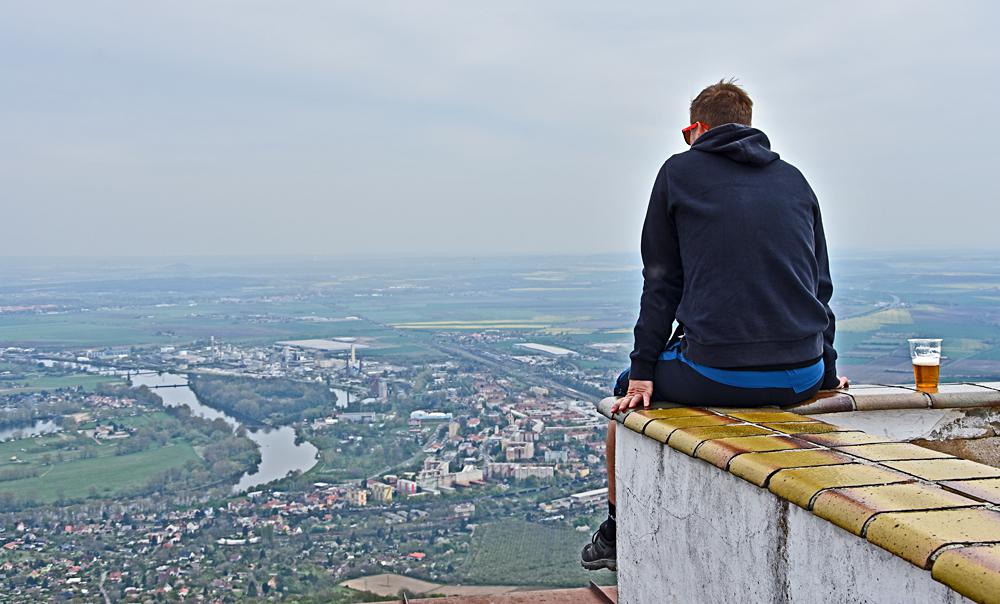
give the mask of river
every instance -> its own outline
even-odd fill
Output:
[[[248,428],[248,437],[258,445],[261,455],[261,461],[256,471],[245,473],[233,488],[234,492],[243,492],[265,483],[285,477],[289,473],[296,470],[304,472],[316,465],[318,449],[309,442],[295,443],[295,431],[290,427],[285,426],[277,428]],[[201,403],[195,394],[187,385],[187,379],[181,375],[166,373],[133,375],[131,379],[134,386],[148,386],[176,385],[179,387],[157,388],[152,390],[161,397],[166,406],[188,406],[194,415],[212,420],[222,418],[235,428],[241,424],[238,420],[218,410]]]

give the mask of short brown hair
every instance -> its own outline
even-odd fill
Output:
[[[691,123],[699,121],[713,127],[728,123],[734,123],[750,126],[752,115],[752,101],[746,91],[732,80],[721,80],[716,84],[710,85],[700,92],[698,96],[691,102],[690,111]]]

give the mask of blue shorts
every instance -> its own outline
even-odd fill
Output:
[[[704,406],[738,406],[789,405],[812,399],[819,390],[823,380],[825,367],[822,359],[806,367],[786,370],[752,371],[721,369],[701,365],[687,358],[678,342],[670,345],[660,356],[655,367],[653,400]],[[614,388],[614,396],[623,396],[627,390],[629,373],[628,369],[619,375]]]

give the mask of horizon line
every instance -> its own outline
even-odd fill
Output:
[[[436,251],[348,252],[245,252],[176,254],[0,254],[0,261],[51,260],[69,260],[81,262],[104,260],[155,260],[206,259],[210,260],[269,259],[306,259],[310,260],[367,258],[383,260],[388,259],[427,259],[431,258],[452,259],[486,259],[546,257],[577,257],[586,258],[614,256],[640,256],[639,249],[631,251],[576,251],[556,250],[547,252],[537,251],[492,251],[481,253]],[[923,258],[935,255],[979,255],[1000,253],[1000,248],[972,247],[936,248],[932,249],[911,247],[879,248],[846,247],[829,251],[832,259],[841,259],[858,254],[891,255],[912,255]]]

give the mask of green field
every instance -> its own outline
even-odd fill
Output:
[[[837,327],[837,332],[867,332],[874,331],[886,325],[911,325],[914,321],[909,311],[905,309],[892,308],[879,311],[856,317],[838,320]]]
[[[198,456],[189,444],[168,444],[129,455],[113,456],[100,455],[94,458],[74,460],[56,464],[43,474],[33,478],[0,482],[0,493],[6,492],[46,502],[53,502],[61,497],[74,498],[87,497],[92,485],[98,494],[112,496],[125,489],[143,484],[153,475],[175,467],[179,467],[190,461],[199,461]],[[16,445],[23,445],[23,441],[13,441],[0,446],[0,454],[6,462],[20,448]]]
[[[582,569],[579,560],[580,551],[590,538],[590,533],[583,533],[563,526],[545,525],[512,519],[485,524],[477,528],[472,538],[470,553],[460,571],[469,584],[546,586],[551,587],[575,587],[586,586],[588,581],[593,580],[600,584],[615,584],[615,575],[609,571],[592,572]]]
[[[112,377],[94,375],[75,374],[71,375],[31,375],[20,377],[17,381],[18,385],[15,389],[0,381],[0,395],[7,394],[33,392],[63,388],[70,388],[79,386],[86,390],[93,390],[100,384],[106,384],[110,382],[119,381]]]

